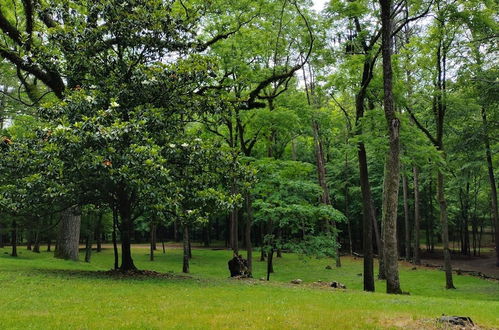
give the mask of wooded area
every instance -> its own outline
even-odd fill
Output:
[[[10,256],[17,257],[20,244],[35,252],[53,250],[56,258],[91,261],[92,253],[99,253],[105,242],[113,245],[114,269],[126,272],[137,270],[131,244],[150,243],[150,261],[165,242],[179,242],[183,249],[183,273],[189,273],[193,242],[230,249],[245,258],[250,276],[256,261],[267,261],[267,281],[274,271],[274,261],[289,252],[314,257],[333,257],[339,269],[343,255],[363,257],[363,290],[374,291],[376,276],[386,281],[386,293],[403,294],[404,282],[399,279],[399,258],[420,265],[423,255],[443,258],[445,274],[440,285],[454,289],[452,262],[453,256],[478,256],[495,248],[499,268],[499,228],[496,179],[499,111],[498,3],[491,0],[331,0],[319,14],[308,0],[147,0],[0,0],[0,247],[11,246]],[[85,256],[79,256],[80,243],[85,246]],[[379,274],[375,274],[375,262],[379,262]]]

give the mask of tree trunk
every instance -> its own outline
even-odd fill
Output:
[[[270,279],[270,274],[273,273],[273,258],[274,250],[275,249],[271,248],[268,254],[267,263],[267,281],[271,280]]]
[[[359,147],[358,151],[359,163],[360,180],[362,196],[363,212],[363,250],[364,254],[363,265],[363,280],[364,285],[363,287],[364,291],[375,291],[374,276],[373,249],[373,216],[374,218],[370,186],[368,176],[367,158],[365,148],[363,143],[359,142]]]
[[[17,224],[15,220],[12,221],[11,239],[11,243],[12,249],[11,256],[16,257],[18,256],[17,251]]]
[[[91,261],[92,243],[92,231],[89,230],[86,236],[85,249],[85,262],[89,263]]]
[[[4,248],[3,230],[2,225],[0,222],[0,248]],[[2,124],[1,120],[0,122],[0,126]]]
[[[36,225],[35,223],[36,228],[34,232],[33,250],[31,250],[35,253],[40,253],[40,242],[41,238],[40,227],[40,219],[36,219]]]
[[[449,240],[447,212],[447,204],[444,193],[444,174],[439,171],[437,175],[437,198],[439,203],[440,211],[440,221],[442,229],[442,237],[444,260],[444,266],[446,281],[446,289],[455,289],[453,283],[452,274],[451,255],[449,247]]]
[[[420,244],[419,240],[420,240],[419,236],[420,228],[420,206],[419,183],[419,173],[418,169],[415,165],[413,168],[414,202],[414,252],[413,250],[414,256],[414,264],[419,265],[421,264],[420,255]]]
[[[51,252],[51,242],[52,244],[50,237],[47,239],[47,250],[45,251],[50,252]]]
[[[483,136],[485,146],[486,156],[488,171],[489,181],[491,190],[492,210],[492,215],[493,225],[495,228],[495,236],[496,262],[496,266],[499,267],[499,217],[498,212],[497,191],[492,159],[491,150],[488,132],[488,126],[486,110],[483,106],[481,109],[483,127],[484,129],[484,138]]]
[[[179,242],[179,236],[178,232],[179,233],[177,220],[176,219],[173,223],[174,229],[174,240],[175,242]]]
[[[95,228],[95,232],[96,244],[97,244],[96,248],[96,252],[101,252],[102,250],[102,223],[103,213],[99,213],[98,220],[97,224]]]
[[[155,244],[154,239],[155,241],[155,233],[156,227],[153,221],[150,224],[150,261],[154,261],[154,256]]]
[[[410,253],[411,241],[410,236],[411,238],[410,231],[409,216],[408,193],[408,184],[406,175],[402,175],[403,193],[404,214],[405,238],[405,259],[406,261],[410,261]]]
[[[313,130],[315,151],[317,168],[317,174],[319,186],[322,188],[322,193],[321,200],[322,204],[332,207],[332,205],[329,194],[329,189],[327,185],[326,179],[326,175],[325,158],[322,141],[320,133],[320,128],[319,124],[317,120],[313,120],[312,125]],[[333,221],[331,224],[328,220],[324,225],[324,230],[326,233],[330,233],[330,226],[332,226],[334,231],[336,228],[336,223]],[[338,246],[335,250],[335,258],[337,267],[341,267],[341,263],[339,251]]]
[[[133,221],[131,217],[129,206],[128,205],[121,208],[120,211],[121,224],[120,228],[121,238],[121,248],[122,252],[121,261],[121,265],[119,269],[124,272],[128,271],[132,271],[137,269],[133,261],[131,254],[131,240],[134,230],[133,225]]]
[[[53,255],[57,258],[78,261],[79,252],[79,245],[81,218],[79,207],[71,207],[61,213],[61,222],[60,220],[57,241],[57,249]]]
[[[183,273],[189,273],[189,238],[188,225],[184,223],[183,228]]]
[[[250,192],[246,192],[246,217],[245,236],[247,256],[248,270],[250,277],[252,274],[252,249],[251,234],[251,230],[253,222],[253,213],[252,200],[252,196]]]
[[[238,212],[237,208],[235,208],[231,211],[230,216],[230,241],[231,249],[232,249],[234,253],[238,255],[238,250],[239,248],[238,243],[239,239],[238,236],[239,232],[238,223]],[[234,181],[233,184],[231,188],[231,194],[237,194],[237,189]]]
[[[400,286],[398,270],[397,231],[397,214],[399,183],[400,161],[399,157],[400,149],[400,122],[395,113],[392,86],[392,66],[391,62],[392,42],[392,0],[380,0],[382,28],[382,46],[383,68],[384,102],[384,110],[388,128],[389,138],[389,150],[386,158],[383,197],[383,209],[382,213],[383,233],[383,253],[387,282],[387,293],[393,293],[398,294],[402,293]]]
[[[118,262],[119,264],[119,259],[117,243],[117,233],[118,219],[118,215],[117,211],[113,208],[113,224],[112,239],[113,243],[114,261],[114,268],[116,271],[119,267]]]

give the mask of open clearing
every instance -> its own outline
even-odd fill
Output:
[[[337,329],[370,328],[435,328],[440,326],[433,320],[443,314],[470,316],[480,328],[499,328],[499,282],[466,276],[455,276],[456,290],[444,290],[444,272],[424,268],[412,269],[412,265],[401,263],[401,280],[404,291],[410,291],[410,296],[386,295],[383,281],[376,281],[377,293],[362,293],[361,260],[345,257],[341,268],[325,269],[335,263],[329,259],[304,259],[292,254],[286,254],[275,262],[275,272],[269,282],[259,280],[264,274],[264,263],[255,261],[255,280],[237,280],[228,278],[227,262],[232,254],[229,250],[194,249],[190,277],[181,277],[181,250],[169,247],[164,255],[158,249],[155,262],[148,261],[147,249],[134,248],[135,261],[138,268],[172,273],[172,278],[129,278],[106,276],[102,271],[109,270],[112,264],[112,249],[93,254],[91,263],[63,261],[52,258],[52,253],[35,254],[22,248],[18,259],[7,256],[8,249],[0,249],[0,280],[2,284],[0,323],[3,328],[32,328],[36,329],[59,328],[98,329],[121,328],[250,328],[254,329],[333,328]],[[334,290],[316,281],[334,281],[344,283],[348,290]],[[297,278],[304,280],[300,286],[288,282]]]

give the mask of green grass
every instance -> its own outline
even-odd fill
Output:
[[[331,259],[303,259],[289,253],[275,262],[275,270],[270,283],[257,279],[264,276],[264,263],[255,260],[254,281],[228,279],[227,262],[231,255],[230,251],[193,250],[190,279],[118,279],[98,275],[93,271],[110,269],[112,262],[112,250],[108,249],[92,256],[92,263],[55,260],[50,253],[35,254],[21,247],[18,259],[6,255],[7,249],[0,249],[0,328],[31,328],[40,329],[73,328],[81,329],[138,328],[156,329],[173,328],[247,328],[260,329],[317,328],[340,329],[408,327],[416,328],[437,326],[433,320],[442,314],[470,316],[482,328],[499,327],[499,283],[466,276],[455,276],[456,290],[444,290],[444,272],[420,268],[412,271],[410,265],[401,264],[401,281],[403,290],[411,292],[410,296],[385,295],[382,281],[376,281],[377,293],[362,293],[361,261],[343,257],[343,267],[326,270],[325,265],[335,265]],[[164,272],[173,271],[177,273],[181,268],[181,249],[168,249],[165,255],[158,251],[154,263],[148,260],[148,249],[134,248],[134,260],[139,268]],[[348,287],[345,291],[318,287],[311,283],[319,280],[343,282]],[[305,283],[293,286],[289,281],[300,277]]]

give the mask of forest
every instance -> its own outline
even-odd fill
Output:
[[[7,328],[57,328],[69,326],[79,328],[394,328],[439,328],[444,321],[449,326],[492,328],[499,326],[499,230],[497,195],[499,133],[499,3],[487,0],[0,0],[0,289],[1,323]],[[175,307],[140,306],[167,294]],[[197,316],[189,312],[200,299],[205,301]],[[99,304],[90,308],[88,299],[99,296]],[[132,315],[117,317],[126,308]]]

